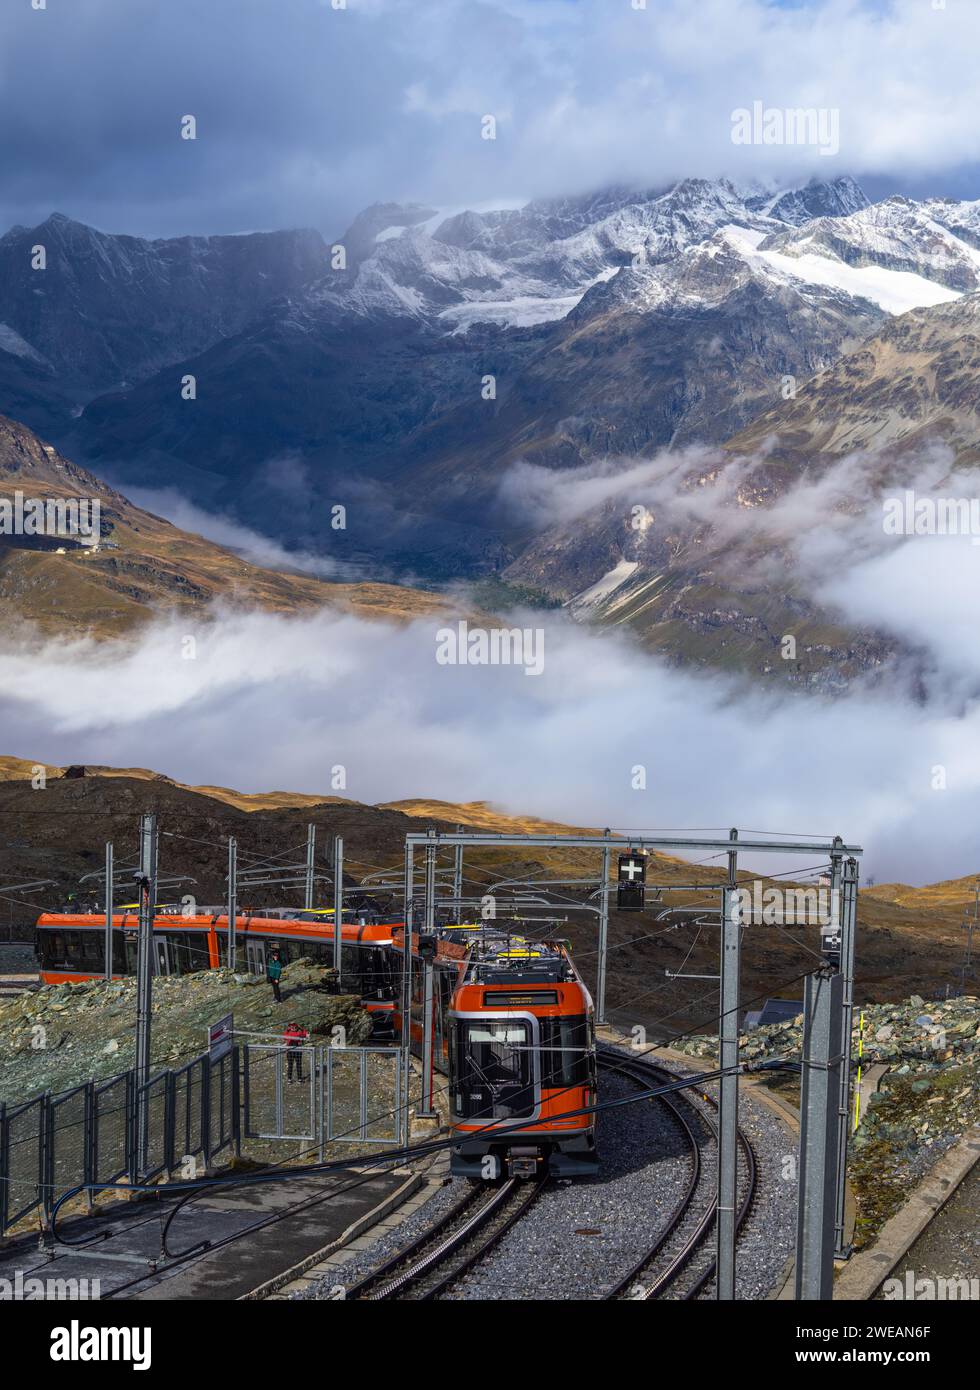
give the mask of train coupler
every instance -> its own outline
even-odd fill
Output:
[[[508,1151],[506,1159],[508,1175],[513,1178],[532,1179],[538,1175],[543,1161],[543,1156],[540,1149],[535,1146],[525,1146],[521,1147],[513,1147]]]

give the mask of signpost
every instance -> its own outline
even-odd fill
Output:
[[[233,1013],[228,1013],[208,1027],[208,1043],[209,1059],[212,1064],[216,1062],[231,1051],[234,1045],[234,1028]]]
[[[620,910],[628,910],[639,911],[643,909],[646,868],[645,856],[632,852],[618,856],[618,872],[617,905]]]

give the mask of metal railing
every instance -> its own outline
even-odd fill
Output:
[[[322,1158],[325,1144],[381,1145],[398,1143],[402,1053],[385,1046],[348,1047],[239,1044],[215,1060],[204,1053],[178,1068],[160,1071],[140,1086],[135,1068],[100,1081],[89,1081],[59,1094],[47,1093],[26,1102],[0,1106],[0,1236],[34,1213],[39,1224],[46,1225],[56,1202],[64,1193],[85,1186],[90,1209],[99,1184],[148,1182],[175,1171],[181,1179],[194,1179],[226,1149],[241,1153],[242,1138],[263,1140],[304,1139]]]
[[[377,1045],[346,1047],[250,1043],[243,1047],[244,1113],[244,1136],[257,1139],[287,1139],[314,1142],[322,1159],[325,1144],[390,1145],[399,1143],[403,1054],[399,1049]]]
[[[90,1081],[60,1094],[48,1093],[16,1105],[0,1104],[0,1236],[35,1211],[45,1224],[60,1196],[78,1186],[145,1181],[190,1162],[194,1177],[198,1156],[208,1168],[219,1153],[233,1146],[240,1150],[239,1111],[239,1053],[236,1047],[215,1061],[205,1053],[179,1068],[159,1072],[140,1088],[135,1068],[102,1081]],[[139,1169],[141,1100],[146,1126],[145,1165]]]

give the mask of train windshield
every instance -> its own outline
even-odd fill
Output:
[[[456,1067],[456,1111],[461,1118],[486,1120],[528,1117],[534,1113],[535,1099],[533,1056],[527,1023],[519,1020],[499,1019],[483,1019],[478,1021],[463,1021],[456,1029],[455,1059]]]

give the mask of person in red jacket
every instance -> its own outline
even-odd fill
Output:
[[[309,1037],[308,1031],[294,1021],[290,1021],[282,1034],[287,1048],[287,1081],[292,1082],[294,1078],[293,1074],[295,1065],[297,1073],[297,1078],[301,1083],[304,1079],[302,1062],[303,1060],[302,1045]]]

